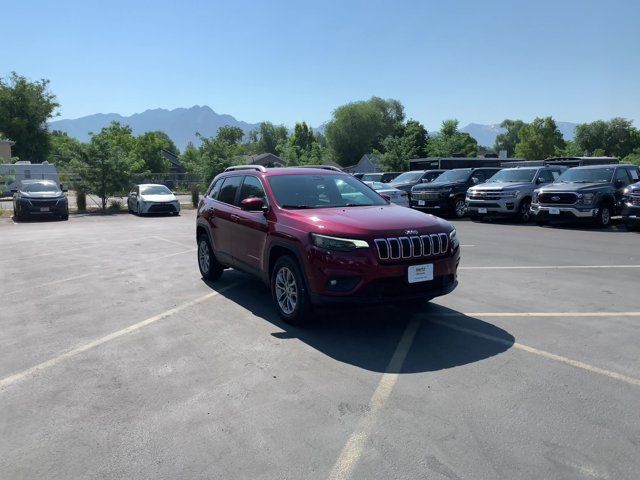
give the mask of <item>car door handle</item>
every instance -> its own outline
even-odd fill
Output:
[[[240,217],[238,215],[232,214],[230,216],[230,220],[233,222],[238,223],[240,221]]]

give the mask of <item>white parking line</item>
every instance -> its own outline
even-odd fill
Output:
[[[396,383],[403,364],[410,349],[420,324],[418,320],[413,319],[407,326],[385,371],[370,401],[371,410],[363,417],[343,448],[329,475],[329,480],[339,480],[348,479],[351,475],[353,470],[363,453],[366,441],[375,425],[377,418],[386,404]]]
[[[184,247],[190,247],[196,242],[190,242],[190,244],[188,245],[184,243],[180,242],[177,242],[160,236],[154,235],[151,237],[156,239],[161,240],[165,242],[177,245]]]
[[[484,333],[461,326],[449,323],[442,320],[433,319],[429,319],[429,322],[487,340],[530,353],[552,360],[566,364],[589,372],[598,374],[636,386],[640,386],[640,379],[597,367],[575,360],[532,347],[516,342],[512,342],[506,339]]]
[[[609,268],[616,269],[635,269],[640,268],[640,265],[563,265],[561,266],[475,266],[467,267],[463,266],[458,268],[460,270],[507,270],[511,269],[515,270],[534,269],[554,269],[558,270],[563,269],[605,269]]]
[[[440,313],[435,316],[460,316],[485,317],[640,317],[640,312],[480,312],[458,313],[450,313]]]
[[[90,342],[79,346],[41,363],[22,371],[11,375],[0,380],[0,391],[26,377],[31,376],[56,365],[63,361],[85,352],[101,345],[135,331],[166,318],[188,308],[203,302],[231,288],[235,287],[238,283],[237,282],[187,302],[125,328],[112,333]]]

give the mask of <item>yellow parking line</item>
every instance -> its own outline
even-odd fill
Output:
[[[4,378],[0,380],[0,391],[26,377],[34,375],[44,370],[54,366],[64,361],[101,345],[135,331],[173,315],[183,310],[203,302],[239,284],[235,283],[225,287],[184,303],[159,314],[97,339],[88,343],[81,345],[59,355],[27,369]]]
[[[339,480],[348,479],[357,463],[362,455],[366,441],[375,425],[377,418],[387,402],[397,381],[403,364],[410,349],[420,324],[418,320],[414,319],[408,324],[384,373],[370,401],[370,411],[363,417],[343,448],[329,475],[329,480]]]

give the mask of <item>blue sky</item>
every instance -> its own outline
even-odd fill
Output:
[[[31,78],[47,78],[61,105],[60,118],[74,118],[94,113],[116,112],[127,115],[151,108],[171,108],[204,105],[248,122],[268,120],[289,125],[302,119],[315,126],[327,120],[338,105],[376,95],[403,101],[408,117],[420,120],[432,131],[446,118],[458,118],[461,123],[496,123],[507,117],[529,120],[536,116],[551,115],[558,120],[580,122],[622,115],[640,125],[640,2],[636,0],[482,1],[478,0],[404,1],[207,1],[60,1],[1,0],[3,47],[0,52],[0,76],[13,70]]]

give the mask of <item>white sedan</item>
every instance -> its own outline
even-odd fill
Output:
[[[129,213],[135,213],[141,216],[146,214],[157,213],[171,213],[177,216],[180,212],[180,204],[174,193],[165,186],[158,184],[141,184],[135,186],[128,195],[127,204]]]
[[[378,182],[373,182],[365,181],[364,183],[369,186],[378,193],[385,196],[389,197],[390,201],[395,204],[406,207],[409,207],[409,202],[408,193],[399,189],[394,188],[389,186],[389,184]]]

